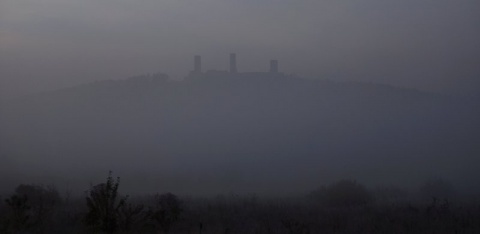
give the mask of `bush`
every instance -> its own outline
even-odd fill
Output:
[[[454,195],[454,189],[452,185],[450,183],[443,179],[439,178],[435,178],[427,181],[420,187],[420,193],[423,199],[452,199]]]
[[[360,184],[355,181],[349,180],[342,180],[325,187],[321,188],[312,192],[310,196],[317,200],[318,200],[327,205],[335,207],[350,207],[355,206],[364,205],[372,201],[374,199],[364,186]]]
[[[28,197],[30,205],[34,206],[45,206],[52,207],[63,202],[58,192],[55,188],[51,187],[47,187],[36,185],[29,185],[21,184],[15,189],[15,193],[20,196],[24,196]]]
[[[122,206],[119,210],[119,227],[123,230],[129,232],[139,227],[142,222],[145,221],[145,215],[143,211],[144,210],[144,206],[140,204],[136,205],[129,203]]]
[[[372,191],[372,193],[376,201],[385,203],[386,202],[396,202],[403,201],[407,199],[409,194],[406,190],[398,188],[381,186],[376,188]]]
[[[5,200],[9,211],[7,217],[6,217],[8,229],[19,231],[28,229],[35,232],[43,232],[44,229],[52,225],[55,206],[61,203],[59,192],[52,187],[47,187],[36,185],[29,185],[21,184],[15,189],[15,193],[10,198]]]
[[[9,209],[8,217],[6,219],[5,229],[14,231],[18,232],[27,230],[31,226],[30,221],[30,213],[31,207],[27,204],[28,198],[25,196],[12,195],[9,199],[4,199]]]
[[[150,210],[149,214],[151,218],[155,222],[159,229],[165,233],[169,232],[173,224],[178,221],[179,218],[182,211],[181,205],[180,201],[176,195],[169,193],[160,195],[156,195],[155,200],[155,208]]]
[[[95,230],[104,232],[111,233],[115,232],[118,228],[118,221],[119,211],[125,204],[126,198],[119,198],[118,195],[119,179],[117,176],[117,182],[114,181],[110,172],[106,183],[102,183],[94,186],[90,189],[89,194],[86,198],[88,208],[88,212],[85,218],[86,224],[91,227]]]

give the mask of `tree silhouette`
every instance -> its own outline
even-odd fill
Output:
[[[112,177],[112,172],[109,172],[106,183],[102,183],[94,186],[90,189],[89,194],[86,198],[87,205],[89,210],[85,218],[86,224],[97,230],[99,230],[108,233],[112,233],[116,231],[118,227],[118,221],[119,211],[125,204],[126,198],[118,198],[119,176],[115,182]]]

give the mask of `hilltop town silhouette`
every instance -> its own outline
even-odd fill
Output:
[[[202,57],[199,55],[195,55],[193,61],[193,69],[186,78],[188,80],[190,79],[211,78],[223,77],[232,78],[261,77],[267,78],[270,77],[281,77],[285,76],[283,73],[279,72],[279,64],[278,60],[274,59],[270,60],[268,72],[240,72],[237,67],[237,53],[230,53],[229,58],[229,70],[213,70],[211,69],[204,72],[202,66]]]

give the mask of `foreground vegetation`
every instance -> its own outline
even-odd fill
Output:
[[[83,199],[73,199],[68,196],[61,197],[55,188],[35,185],[19,185],[13,194],[4,199],[0,206],[0,233],[480,233],[480,203],[463,201],[454,198],[451,186],[440,180],[427,182],[420,190],[422,196],[414,197],[401,190],[388,188],[369,190],[355,181],[343,180],[315,190],[306,196],[277,199],[262,199],[255,196],[246,196],[226,195],[206,198],[179,197],[170,193],[134,198],[119,195],[119,178],[114,179],[110,173],[106,182],[91,187]]]

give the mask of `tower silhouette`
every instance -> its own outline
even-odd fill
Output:
[[[195,55],[194,58],[194,73],[201,73],[201,56],[197,55]]]
[[[269,72],[272,73],[278,73],[278,60],[271,60],[270,63],[270,68]]]
[[[237,73],[236,59],[236,55],[235,53],[231,53],[230,56],[230,70],[229,68],[230,73]]]

